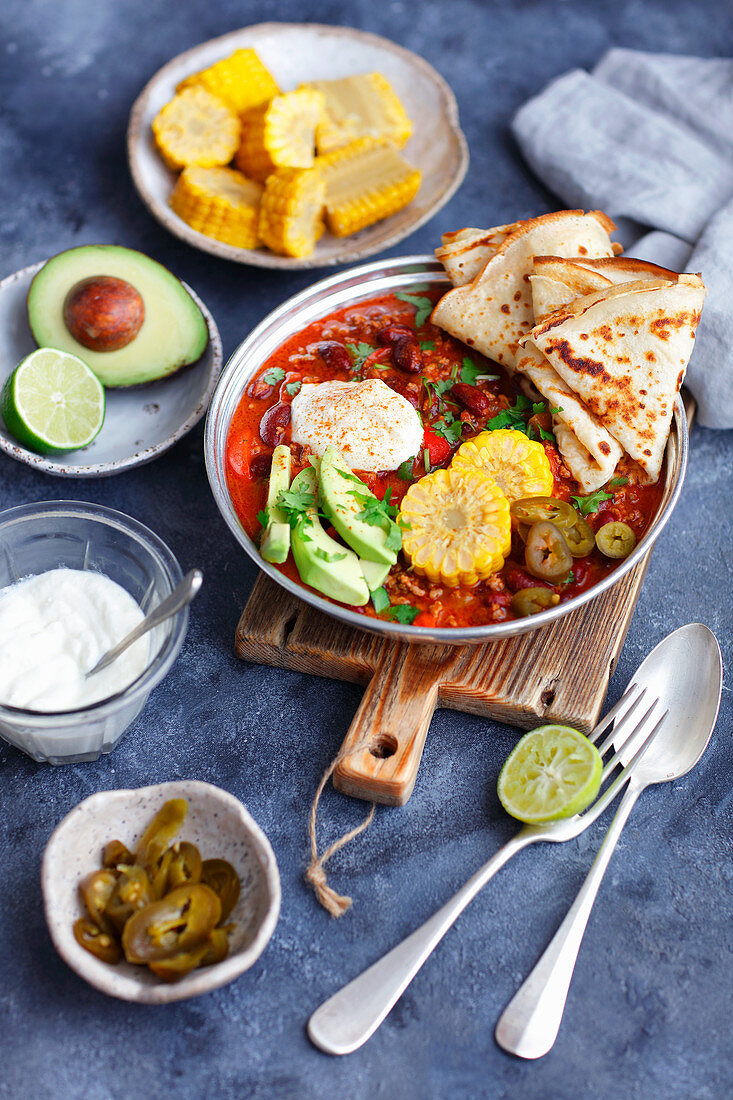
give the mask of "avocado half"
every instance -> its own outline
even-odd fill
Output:
[[[67,250],[48,260],[32,281],[27,301],[30,329],[39,347],[51,347],[72,353],[84,361],[106,387],[124,387],[148,383],[164,378],[200,358],[208,342],[208,329],[202,312],[180,281],[162,265],[140,252],[119,246],[107,245],[86,245]],[[144,319],[136,336],[126,346],[110,351],[94,351],[78,342],[68,330],[64,317],[64,304],[69,293],[80,281],[107,275],[124,280],[137,290],[144,303]]]

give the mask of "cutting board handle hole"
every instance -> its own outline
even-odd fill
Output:
[[[396,740],[392,735],[386,734],[381,734],[374,740],[369,749],[370,754],[376,758],[381,759],[386,759],[396,754],[398,748],[398,744]]]

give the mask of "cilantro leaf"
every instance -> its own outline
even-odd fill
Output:
[[[318,558],[328,563],[333,563],[345,559],[347,555],[345,551],[342,553],[330,553],[320,547],[316,547],[314,550],[314,555]]]
[[[282,381],[285,376],[285,371],[281,368],[270,368],[262,376],[263,381],[270,385],[275,385],[281,381]]]
[[[257,513],[257,518],[260,524],[263,528],[267,528],[269,521],[269,514],[266,506],[265,508]]]
[[[316,502],[314,494],[304,490],[297,490],[287,489],[279,492],[276,502],[277,507],[281,510],[293,529],[301,517],[305,515],[308,509],[315,506]]]
[[[374,347],[364,342],[359,342],[358,344],[348,343],[345,345],[352,358],[352,364],[350,368],[353,372],[357,372],[361,371],[368,356],[375,351]]]
[[[613,494],[607,493],[602,489],[586,497],[580,496],[572,496],[571,498],[580,514],[584,516],[597,512],[601,504],[605,501],[613,498]]]
[[[545,430],[541,427],[539,427],[539,431],[540,439],[553,443],[556,443],[556,439],[554,434]]]
[[[426,351],[430,351],[434,350],[435,346],[435,341],[421,341],[419,347],[420,345],[421,350]]]
[[[564,411],[562,407],[551,407],[549,411],[552,415],[556,415]]]
[[[575,583],[575,573],[571,570],[566,579],[561,583],[565,586]]]
[[[302,380],[297,380],[290,383],[286,384],[285,389],[289,395],[294,396],[299,392],[302,384]]]
[[[608,484],[609,488],[613,488],[622,486],[628,483],[628,477],[615,477],[610,480]]]
[[[543,414],[546,410],[545,402],[539,402],[537,403],[532,403],[532,415],[538,415]]]
[[[444,414],[444,417],[434,422],[431,426],[433,431],[444,438],[452,447],[456,446],[462,442],[462,432],[465,422],[454,418],[449,414]]]
[[[385,542],[385,549],[399,551],[402,547],[402,535],[399,526],[393,522],[390,526]]]
[[[410,481],[413,479],[414,467],[414,458],[408,459],[400,465],[397,472],[400,479],[406,481]]]
[[[404,625],[412,625],[420,613],[420,609],[407,604],[391,606],[387,616],[392,620]]]
[[[366,489],[364,482],[350,470],[346,471],[337,466],[335,468],[339,475],[346,480],[354,482]]]
[[[431,299],[419,295],[400,292],[396,292],[395,297],[400,300],[414,306],[416,310],[415,319],[415,326],[417,330],[423,325],[432,312],[434,305]]]
[[[382,586],[372,592],[372,601],[375,611],[379,614],[390,605],[390,600],[385,588]]]
[[[383,501],[375,497],[361,494],[355,489],[350,492],[362,506],[362,510],[355,517],[368,525],[386,527],[387,523],[393,521],[397,514],[397,508],[390,503],[391,497],[391,490],[387,490]]]
[[[482,368],[478,366],[468,357],[464,357],[460,371],[460,380],[465,383],[472,385],[476,385],[478,381],[486,381],[499,379],[499,375],[484,373]]]
[[[525,396],[519,393],[514,405],[502,410],[487,422],[486,428],[491,431],[503,428],[513,429],[529,434],[527,422],[524,416],[532,407],[532,402]]]

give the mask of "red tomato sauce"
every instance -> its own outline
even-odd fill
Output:
[[[416,305],[387,294],[338,310],[294,335],[270,356],[248,385],[230,424],[226,450],[227,482],[233,505],[248,535],[257,542],[263,529],[258,515],[265,506],[272,453],[278,442],[291,446],[293,477],[309,463],[310,450],[292,442],[290,430],[290,405],[301,384],[378,378],[408,399],[420,413],[425,429],[424,448],[415,460],[412,472],[357,473],[380,500],[390,490],[392,503],[398,505],[410,485],[432,469],[448,466],[458,446],[485,429],[488,421],[524,399],[518,386],[499,365],[481,356],[427,321],[415,328]],[[566,601],[593,586],[621,563],[594,549],[586,558],[575,558],[569,580],[555,587],[527,572],[522,539],[514,531],[511,551],[501,571],[473,586],[450,587],[433,583],[413,572],[401,552],[385,584],[393,608],[404,603],[417,611],[415,626],[470,627],[517,618],[511,607],[512,594],[526,587],[547,587]],[[609,521],[628,523],[638,540],[648,528],[660,505],[664,476],[654,485],[640,484],[634,463],[623,458],[615,474],[627,483],[607,490],[612,496],[585,517],[594,532]],[[396,351],[380,342],[380,334],[390,325],[404,326],[414,332],[419,343],[420,371],[411,374],[395,365]],[[583,494],[565,466],[553,440],[542,440],[554,477],[553,496],[565,500]],[[539,439],[540,429],[551,435],[551,415],[528,408],[523,414],[523,425],[531,424],[530,438]],[[469,392],[471,408],[452,398],[450,388],[436,386],[452,377],[480,391],[479,398]],[[297,583],[302,584],[291,555],[279,569]],[[351,609],[371,617],[379,617],[371,604]],[[413,292],[434,302],[441,296],[439,290]],[[443,431],[453,415],[453,430]]]

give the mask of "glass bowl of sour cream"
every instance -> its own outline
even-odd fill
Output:
[[[48,501],[0,511],[0,736],[38,761],[58,764],[92,760],[111,751],[143,708],[152,689],[164,678],[180,651],[189,621],[187,607],[140,639],[105,670],[90,677],[84,676],[97,660],[163,600],[182,579],[181,567],[170,549],[153,531],[127,515],[99,505],[72,501]]]

